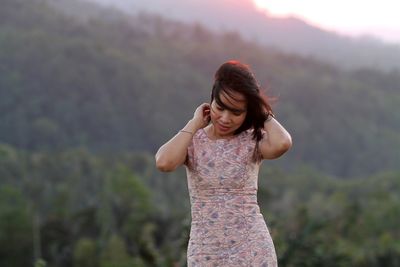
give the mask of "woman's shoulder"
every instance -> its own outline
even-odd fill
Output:
[[[253,142],[254,140],[254,129],[252,128],[246,130],[241,133],[241,138],[244,140],[242,141]]]
[[[203,128],[199,129],[193,136],[193,139],[192,140],[196,141],[200,141],[205,142],[208,138],[208,137],[204,129],[205,128]]]

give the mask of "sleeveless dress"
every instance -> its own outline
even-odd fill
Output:
[[[257,192],[258,174],[260,163],[252,159],[257,144],[252,138],[252,130],[247,130],[229,139],[223,139],[211,140],[203,128],[195,133],[188,149],[187,159],[185,163],[187,175],[192,217],[190,236],[187,252],[187,261],[188,267],[237,267],[241,266],[250,267],[277,267],[277,258],[273,242],[257,202]]]

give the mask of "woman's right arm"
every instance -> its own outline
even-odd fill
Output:
[[[209,104],[205,103],[197,108],[192,119],[188,122],[184,128],[180,131],[171,139],[166,143],[160,147],[155,156],[156,162],[156,167],[161,171],[168,172],[173,171],[184,163],[186,159],[188,146],[189,146],[193,136],[198,130],[204,127],[208,124],[209,120]]]

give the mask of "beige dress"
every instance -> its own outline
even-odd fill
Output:
[[[250,130],[241,133],[233,138],[212,140],[208,136],[203,128],[196,132],[188,149],[188,155],[186,165],[189,192],[190,196],[192,221],[187,254],[188,267],[200,267],[217,266],[236,267],[241,266],[252,267],[277,267],[277,262],[275,250],[270,234],[259,208],[257,201],[257,188],[259,164],[253,160],[253,155],[256,144]]]

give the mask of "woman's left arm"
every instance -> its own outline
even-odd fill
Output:
[[[292,140],[291,136],[287,131],[274,117],[270,117],[269,119],[264,122],[264,129],[266,132],[263,137],[258,144],[258,147],[263,159],[274,159],[279,157],[289,150],[292,145]]]

